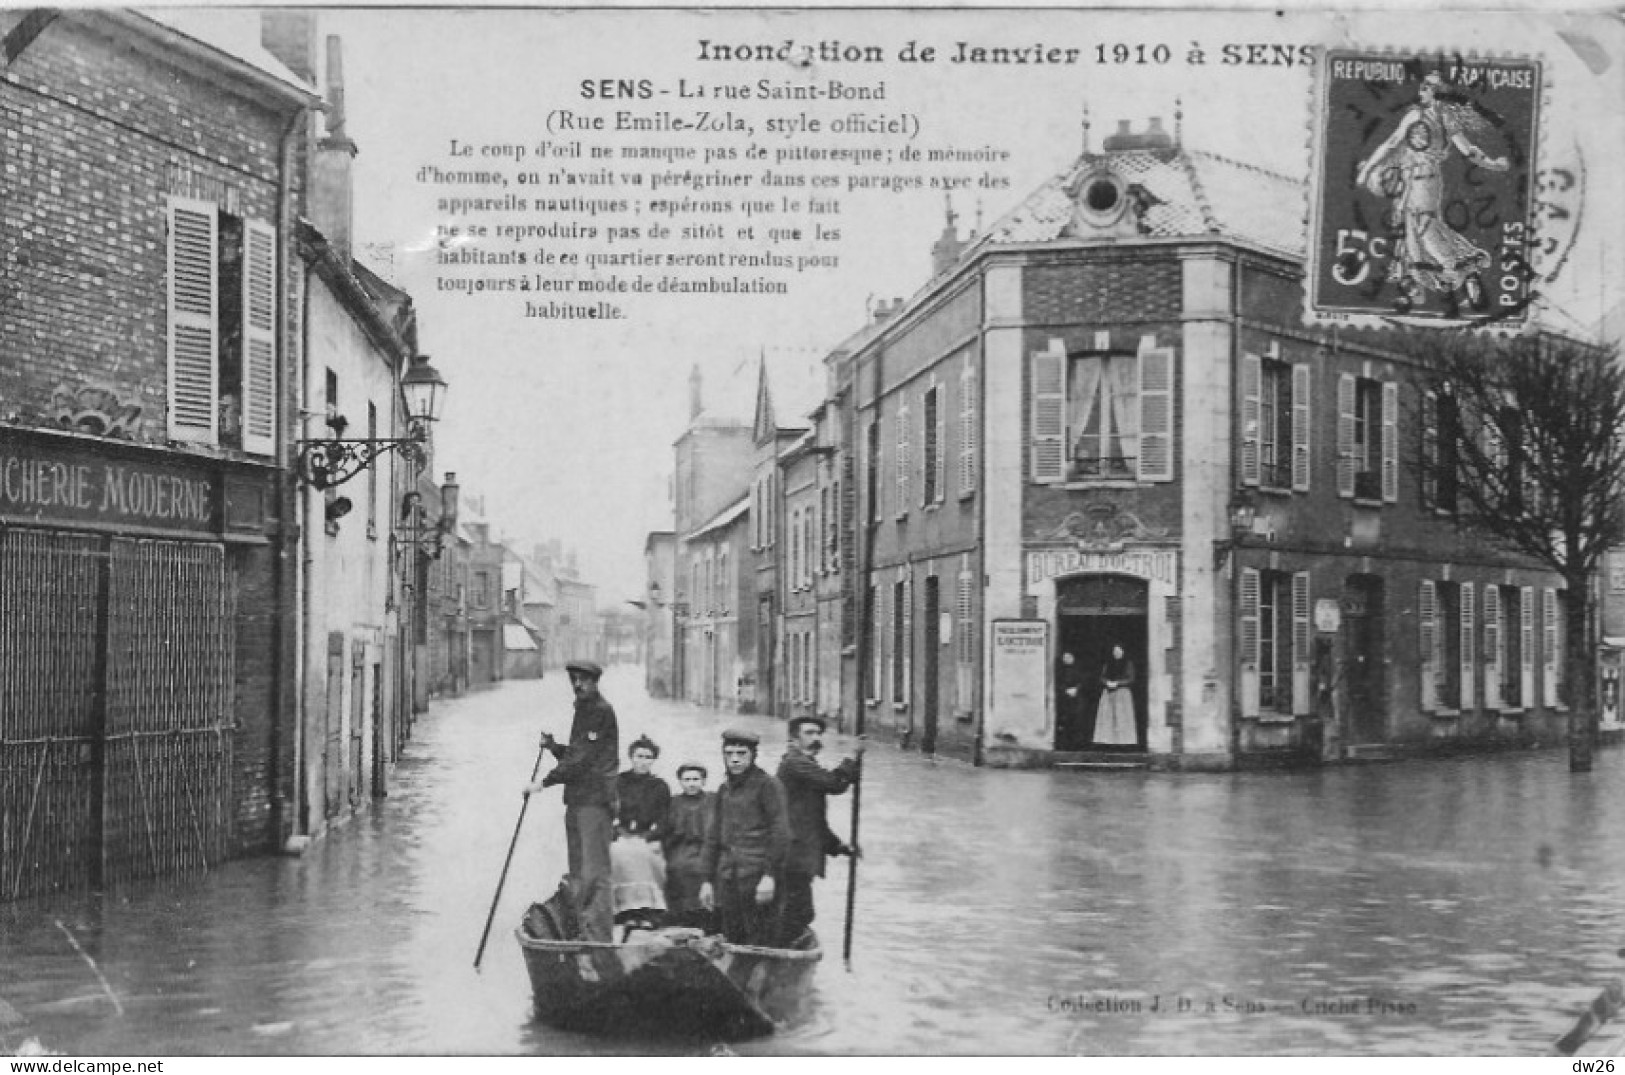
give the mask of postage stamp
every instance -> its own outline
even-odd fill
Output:
[[[1536,274],[1531,262],[1539,181],[1537,156],[1543,87],[1541,62],[1536,59],[1459,57],[1362,50],[1328,50],[1315,95],[1315,129],[1306,313],[1311,320],[1397,319],[1427,323],[1522,321],[1531,301]]]

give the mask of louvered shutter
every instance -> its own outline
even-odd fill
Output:
[[[213,203],[173,196],[167,201],[168,249],[168,434],[171,440],[210,444],[218,443],[218,231],[217,208]]]
[[[1559,649],[1559,615],[1557,590],[1547,588],[1543,592],[1543,633],[1542,642],[1543,656],[1544,703],[1548,708],[1559,705],[1559,671],[1561,664]]]
[[[278,285],[275,232],[261,221],[247,221],[244,235],[243,310],[243,447],[247,453],[274,455],[276,442],[277,392],[276,367],[276,300]]]
[[[1240,620],[1241,630],[1241,704],[1243,717],[1258,717],[1260,710],[1259,656],[1260,652],[1260,575],[1257,569],[1243,568],[1241,574]]]
[[[1350,498],[1354,497],[1356,468],[1355,451],[1355,435],[1356,379],[1352,374],[1339,374],[1337,394],[1338,417],[1337,434],[1337,488],[1339,497]]]
[[[1032,398],[1032,478],[1038,482],[1056,482],[1064,479],[1065,463],[1064,439],[1066,354],[1061,340],[1052,339],[1048,350],[1034,353],[1031,360]]]
[[[905,705],[911,704],[912,698],[912,655],[913,651],[912,592],[912,579],[905,576],[901,592],[902,604],[901,616],[902,620],[902,696],[899,700]]]
[[[1397,382],[1382,382],[1382,449],[1381,494],[1385,503],[1397,503],[1399,486],[1398,433],[1398,405],[1399,395]]]
[[[954,628],[956,633],[958,658],[955,679],[958,711],[967,714],[974,712],[973,681],[976,650],[976,636],[972,626],[973,604],[972,574],[962,566],[969,562],[963,556],[961,560],[962,570],[958,573],[956,601],[956,621]]]
[[[932,484],[935,502],[940,503],[945,500],[945,479],[946,473],[945,462],[947,450],[946,435],[946,411],[943,388],[935,387],[935,410],[936,424],[934,432],[935,440],[935,448],[932,458],[932,465],[934,469]]]
[[[974,492],[976,481],[975,475],[977,436],[977,389],[974,367],[968,361],[960,379],[960,393],[959,490],[961,494]]]
[[[1422,503],[1425,508],[1434,508],[1438,505],[1439,419],[1438,398],[1434,392],[1428,391],[1422,394],[1421,467],[1420,479]]]
[[[1303,492],[1309,490],[1311,485],[1311,419],[1312,413],[1311,382],[1311,368],[1308,364],[1300,363],[1292,366],[1292,485],[1294,491]]]
[[[1534,620],[1534,587],[1522,587],[1520,597],[1521,691],[1520,704],[1527,711],[1535,706],[1534,646],[1535,639]]]
[[[1499,586],[1491,584],[1485,587],[1483,597],[1485,662],[1484,667],[1484,704],[1487,709],[1498,710],[1503,707],[1501,696],[1501,672],[1505,658],[1505,635]]]
[[[895,437],[896,447],[896,480],[898,500],[897,515],[902,516],[908,513],[910,503],[912,468],[913,463],[910,441],[910,409],[905,401],[900,401],[896,417]]]
[[[1242,485],[1258,486],[1261,480],[1260,453],[1262,376],[1262,360],[1258,355],[1244,354],[1241,361],[1242,400],[1241,473]]]
[[[1294,715],[1308,715],[1311,711],[1311,663],[1312,631],[1310,577],[1308,572],[1297,572],[1292,577],[1291,597],[1292,603],[1292,706]]]
[[[1464,711],[1475,709],[1475,587],[1473,583],[1462,583],[1460,589],[1460,707]]]
[[[1138,357],[1140,433],[1138,476],[1142,482],[1169,482],[1173,480],[1173,411],[1174,351],[1170,348],[1156,348],[1154,336],[1142,337]]]
[[[1438,708],[1437,681],[1439,631],[1436,620],[1437,608],[1435,583],[1425,579],[1420,585],[1418,613],[1421,707],[1425,712]]]

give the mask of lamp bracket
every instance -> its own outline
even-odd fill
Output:
[[[305,482],[318,489],[327,489],[347,482],[390,451],[398,451],[403,459],[420,464],[425,460],[426,430],[415,424],[406,438],[363,438],[357,439],[333,438],[298,441],[298,474]]]

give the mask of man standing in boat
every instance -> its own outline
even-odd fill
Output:
[[[749,731],[729,730],[722,735],[726,777],[716,792],[711,822],[708,826],[701,863],[706,879],[699,893],[703,907],[718,910],[723,936],[734,943],[773,948],[777,941],[781,882],[789,847],[789,829],[784,790],[777,780],[756,765],[759,737]]]
[[[781,930],[781,947],[792,947],[816,918],[812,891],[814,878],[824,876],[826,857],[857,854],[830,829],[827,820],[827,796],[842,794],[859,779],[863,748],[860,743],[854,757],[846,758],[833,769],[825,769],[816,759],[822,748],[826,722],[818,716],[798,716],[788,721],[789,743],[778,769],[778,778],[785,790],[790,828],[790,848],[786,865]]]
[[[565,667],[575,695],[574,713],[568,746],[561,746],[547,731],[542,734],[541,745],[559,759],[553,769],[539,781],[526,786],[525,795],[556,785],[564,785],[565,823],[569,871],[574,881],[584,940],[612,941],[611,866],[610,850],[617,799],[618,723],[614,709],[598,690],[603,668],[591,660],[569,662]]]

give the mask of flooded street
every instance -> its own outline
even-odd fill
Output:
[[[825,950],[811,1019],[782,1036],[733,1047],[746,1053],[1543,1054],[1607,980],[1625,972],[1625,751],[1601,751],[1594,773],[1571,777],[1561,752],[1390,764],[1312,772],[1202,775],[984,771],[876,745],[867,764],[854,961],[849,973],[839,958],[847,865],[837,860],[816,891]],[[553,889],[565,866],[561,803],[556,789],[532,801],[481,972],[471,966],[543,727],[563,738],[570,723],[565,678],[554,676],[439,703],[421,720],[387,798],[298,857],[230,863],[195,883],[147,887],[125,898],[0,908],[0,1051],[29,1038],[69,1054],[513,1054],[706,1050],[708,1042],[609,1042],[562,1033],[531,1021],[529,986],[512,931],[527,903]],[[738,723],[763,733],[765,767],[776,768],[782,736],[776,722],[644,699],[638,669],[614,668],[602,685],[620,715],[622,744],[645,732],[661,743],[660,775],[693,758],[720,772],[718,731]],[[845,836],[848,799],[832,800],[832,825]],[[850,740],[832,735],[828,761],[848,753]],[[69,934],[104,974],[111,998]]]

